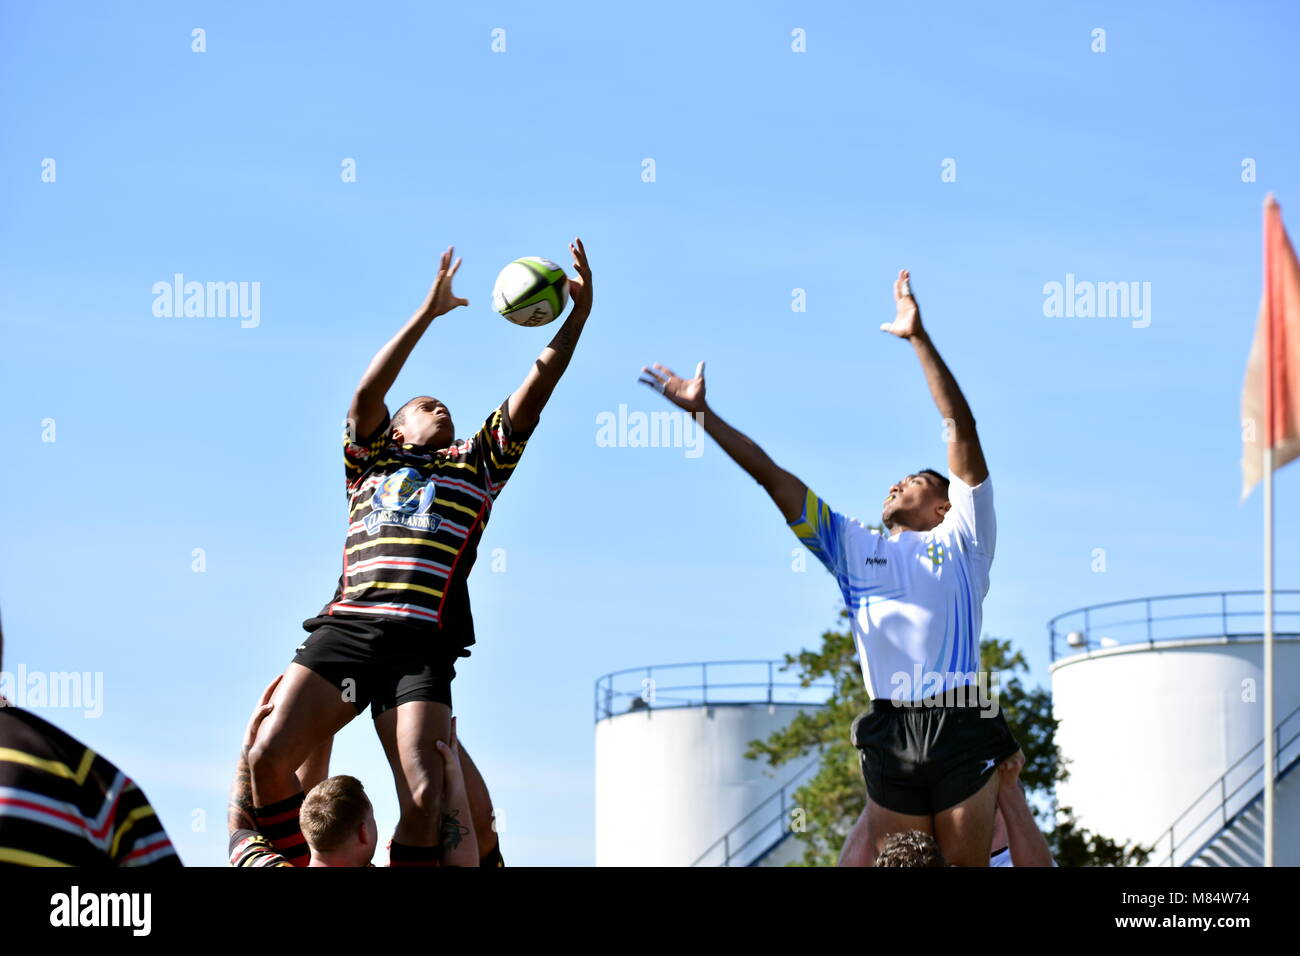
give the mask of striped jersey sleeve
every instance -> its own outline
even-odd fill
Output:
[[[233,831],[230,838],[229,855],[230,865],[236,867],[292,867],[294,865],[275,849],[268,838],[254,830],[241,829]]]
[[[526,433],[512,427],[508,418],[507,403],[503,402],[487,418],[475,436],[473,454],[476,466],[480,471],[484,488],[494,500],[512,474],[523,453],[532,430]]]
[[[367,436],[353,435],[351,423],[345,426],[343,437],[343,454],[347,487],[351,489],[357,480],[362,478],[372,463],[379,459],[391,442],[391,419],[385,409],[383,422]]]
[[[182,865],[158,817],[142,790],[113,764],[61,730],[30,713],[10,706],[0,708],[0,865],[33,866],[178,866]]]
[[[848,593],[848,566],[845,549],[848,519],[833,510],[810,489],[806,489],[805,500],[801,516],[787,524],[798,538],[822,563],[835,578],[842,592]]]

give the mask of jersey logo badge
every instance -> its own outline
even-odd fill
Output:
[[[926,555],[927,559],[933,564],[940,565],[944,562],[946,555],[945,549],[942,544],[932,542],[927,546]]]
[[[372,509],[365,520],[367,534],[376,534],[381,526],[387,524],[398,525],[412,530],[428,532],[436,531],[441,523],[441,516],[431,513],[436,495],[436,480],[422,478],[416,469],[407,467],[399,469],[386,477],[378,486],[370,501]]]

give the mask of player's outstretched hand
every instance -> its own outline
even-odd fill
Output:
[[[281,673],[265,689],[258,704],[253,711],[246,729],[243,745],[245,751],[252,747],[257,737],[258,729],[263,721],[271,712],[274,705],[270,702],[274,692],[283,677]]]
[[[468,300],[454,296],[452,281],[461,264],[461,259],[457,258],[453,261],[454,247],[449,247],[441,256],[439,269],[434,283],[426,299],[425,309],[437,317],[445,314],[457,307],[468,306]]]
[[[923,331],[919,308],[910,288],[910,272],[905,269],[899,271],[899,276],[894,283],[894,296],[896,304],[896,315],[892,323],[881,324],[880,329],[904,339],[909,339]]]
[[[575,238],[568,246],[573,256],[573,264],[576,277],[569,278],[569,292],[574,304],[574,311],[589,315],[592,304],[592,274],[581,238]]]
[[[683,379],[664,366],[656,363],[653,367],[643,367],[639,381],[658,391],[674,404],[692,413],[703,412],[706,408],[706,389],[704,375],[705,362],[701,361],[697,366],[695,377],[689,380]]]

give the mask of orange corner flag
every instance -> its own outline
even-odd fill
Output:
[[[1242,501],[1263,476],[1265,448],[1274,448],[1273,464],[1274,470],[1300,456],[1300,265],[1283,226],[1280,208],[1271,193],[1264,203],[1264,231],[1263,291],[1256,331],[1248,361],[1242,401],[1243,477]]]

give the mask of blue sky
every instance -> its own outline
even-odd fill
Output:
[[[7,669],[104,672],[104,714],[46,713],[139,779],[189,864],[223,862],[225,797],[246,716],[263,685],[281,669],[337,580],[344,512],[337,437],[353,386],[374,352],[417,307],[449,242],[466,258],[456,286],[472,305],[433,324],[389,398],[435,393],[467,432],[517,385],[552,330],[515,328],[490,311],[495,272],[518,255],[566,259],[566,241],[583,236],[595,271],[595,309],[577,353],[488,529],[471,587],[480,641],[454,684],[462,735],[507,816],[503,847],[508,864],[589,864],[593,858],[592,681],[605,672],[648,663],[770,657],[811,644],[835,619],[838,592],[825,572],[791,573],[794,539],[765,495],[713,445],[691,460],[679,449],[599,447],[596,415],[665,407],[636,380],[640,365],[659,360],[685,373],[707,358],[711,404],[841,511],[873,521],[889,483],[917,467],[945,467],[940,425],[909,347],[881,333],[897,268],[910,267],[925,321],[975,411],[998,497],[998,553],[985,610],[986,633],[1013,640],[1047,683],[1046,619],[1078,605],[1145,595],[1261,586],[1260,493],[1240,505],[1239,393],[1259,299],[1260,202],[1275,191],[1294,231],[1300,222],[1294,9],[1284,3],[910,5],[484,4],[6,4],[1,12],[0,313],[7,529],[0,555]],[[151,287],[179,272],[189,280],[260,283],[260,320],[155,317]],[[1150,320],[1045,317],[1043,286],[1078,279],[1151,283]],[[334,767],[368,783],[386,831],[396,822],[389,772],[366,716],[340,735]],[[1278,586],[1294,585],[1300,468],[1278,473]],[[490,549],[505,548],[506,571],[489,570]],[[191,52],[193,28],[206,30],[206,53]],[[806,30],[807,52],[791,52],[793,29]],[[1093,548],[1106,549],[1107,571],[1092,572]],[[506,52],[492,53],[492,29],[505,29]],[[1106,52],[1091,52],[1093,29],[1106,30]],[[792,289],[806,290],[806,312],[792,312]],[[193,548],[205,549],[207,571],[191,571]],[[341,181],[343,160],[356,160],[357,182]]]

